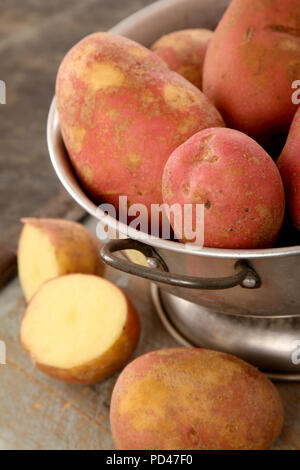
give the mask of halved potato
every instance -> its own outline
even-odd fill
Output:
[[[122,291],[108,280],[93,275],[81,274],[72,274],[53,279],[45,283],[33,297],[28,306],[22,321],[20,337],[23,347],[27,351],[36,367],[52,377],[71,383],[80,383],[87,384],[99,382],[112,374],[127,362],[136,347],[139,338],[140,324],[138,315]]]
[[[28,302],[33,294],[38,290],[42,283],[57,276],[72,273],[84,273],[102,275],[104,271],[104,265],[99,256],[100,245],[96,237],[86,228],[80,224],[72,221],[52,219],[23,218],[24,226],[20,237],[18,251],[18,261],[19,277],[24,296]]]

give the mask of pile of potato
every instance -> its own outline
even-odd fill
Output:
[[[178,74],[171,71],[159,57],[144,47],[128,39],[107,33],[96,33],[85,38],[72,48],[65,57],[60,67],[57,78],[56,95],[62,133],[71,161],[81,183],[95,201],[110,203],[118,210],[119,204],[119,196],[127,196],[129,205],[140,203],[145,205],[150,213],[152,203],[162,203],[161,180],[164,166],[172,151],[194,134],[205,128],[225,125],[219,113],[202,92]]]
[[[292,98],[294,81],[300,78],[300,5],[298,0],[233,0],[214,32],[203,29],[184,30],[165,35],[154,43],[150,50],[126,38],[107,33],[95,33],[83,39],[68,52],[58,71],[56,90],[57,107],[64,141],[75,171],[82,185],[94,201],[110,203],[118,210],[119,196],[127,196],[129,209],[135,204],[144,204],[148,211],[150,223],[150,208],[155,204],[178,204],[183,208],[185,204],[204,204],[204,245],[208,247],[240,249],[268,248],[275,245],[283,223],[285,211],[284,183],[290,217],[295,226],[299,228],[300,211],[297,188],[299,178],[296,163],[298,146],[297,121],[293,124],[278,167],[266,150],[273,149],[272,158],[282,150],[279,144],[286,136],[297,110]],[[183,216],[183,225],[196,228],[193,211]],[[193,242],[181,232],[177,235],[171,211],[170,223],[180,242]]]
[[[193,210],[188,216],[193,227],[196,204],[204,204],[204,244],[209,247],[239,249],[269,248],[275,246],[285,217],[300,231],[300,109],[292,100],[294,82],[300,79],[300,0],[233,0],[214,32],[201,29],[174,32],[159,39],[148,49],[129,39],[108,33],[95,33],[83,39],[68,52],[59,68],[56,87],[56,100],[62,134],[73,167],[82,186],[95,203],[112,203],[118,210],[119,196],[128,196],[128,209],[135,204],[144,204],[150,210],[153,204],[192,205]],[[111,425],[117,449],[265,449],[272,445],[280,432],[283,420],[283,410],[279,395],[269,380],[255,368],[232,356],[208,350],[180,348],[153,352],[140,357],[127,366],[118,379],[112,396]],[[36,366],[53,377],[74,383],[92,383],[103,379],[124,365],[133,353],[139,338],[140,328],[139,318],[130,302],[120,289],[101,277],[104,271],[97,254],[97,241],[81,226],[61,221],[26,219],[18,253],[20,278],[26,299],[30,301],[21,325],[21,341]],[[192,242],[183,232],[178,242]],[[177,228],[171,215],[170,222],[176,235]],[[288,210],[285,214],[285,197]]]
[[[128,365],[121,374],[113,391],[110,417],[113,436],[118,449],[182,450],[203,449],[264,449],[270,447],[280,433],[283,422],[283,409],[279,395],[275,387],[261,372],[238,358],[218,352],[193,348],[177,348],[157,351],[141,356]],[[103,278],[104,270],[98,254],[99,242],[84,226],[74,222],[54,219],[25,219],[18,250],[19,279],[28,304],[21,323],[20,339],[33,364],[44,373],[55,379],[74,384],[92,384],[104,380],[126,365],[133,354],[139,340],[141,327],[139,317],[134,307],[122,290],[109,281]]]
[[[277,389],[261,372],[238,358],[219,352],[193,348],[176,348],[151,352],[139,357],[125,367],[115,385],[111,402],[110,421],[115,444],[118,449],[181,450],[206,449],[267,449],[277,438],[283,425],[283,409]],[[141,329],[139,317],[133,305],[122,291],[114,284],[103,278],[104,270],[98,255],[99,244],[96,238],[83,226],[75,222],[53,219],[31,219],[25,219],[19,243],[18,258],[20,282],[28,304],[21,323],[20,341],[33,363],[39,370],[53,378],[72,384],[92,384],[104,380],[126,365],[138,343]]]

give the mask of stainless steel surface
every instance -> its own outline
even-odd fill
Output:
[[[197,290],[180,287],[165,286],[166,291],[218,313],[252,316],[292,316],[300,314],[300,290],[298,286],[300,278],[300,246],[259,250],[229,250],[206,248],[195,250],[178,243],[153,237],[141,240],[154,247],[166,264],[170,272],[185,276],[213,278],[220,278],[232,275],[237,260],[245,260],[258,274],[262,282],[261,288],[255,290],[245,289],[239,286],[226,290]],[[199,26],[214,27],[228,3],[228,0],[165,0],[158,2],[127,19],[113,29],[114,33],[123,34],[146,45],[162,34],[175,29]],[[92,215],[100,220],[104,215],[84,193],[74,175],[71,168],[61,140],[58,118],[54,100],[49,113],[47,133],[50,156],[57,174],[63,185],[75,200]],[[106,217],[106,221],[112,229],[117,227],[121,234],[137,240],[141,238],[140,232],[117,223],[115,219]]]
[[[228,315],[220,315],[165,292],[152,283],[151,288],[151,296],[158,315],[166,329],[177,342],[183,346],[190,347],[204,347],[229,353],[237,356],[263,370],[271,379],[286,381],[300,381],[300,365],[293,365],[292,355],[296,348],[295,342],[300,340],[300,318],[291,319],[251,318],[245,318]]]
[[[220,290],[227,289],[238,286],[248,289],[260,288],[261,282],[257,274],[246,262],[239,260],[234,267],[234,271],[231,276],[220,278],[202,278],[182,275],[169,272],[167,267],[164,262],[155,249],[150,246],[129,238],[118,240],[112,240],[105,244],[100,251],[100,255],[103,261],[110,266],[127,273],[169,286],[182,287],[193,289]],[[126,250],[135,250],[145,256],[149,267],[145,267],[130,260],[121,258],[115,254],[124,251],[126,255]]]

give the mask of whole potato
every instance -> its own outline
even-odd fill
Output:
[[[184,30],[178,31],[165,35],[159,39],[151,46],[151,50],[161,57],[167,64],[170,69],[180,74],[200,89],[202,89],[202,85],[203,65],[208,45],[213,35],[212,31],[205,29],[188,29]]]
[[[285,146],[277,162],[284,184],[289,212],[293,223],[296,228],[300,231],[300,108],[299,108],[293,120]]]
[[[180,144],[200,129],[212,126],[222,126],[223,122],[219,113],[199,90],[179,75],[169,70],[166,64],[157,56],[146,48],[126,38],[108,33],[95,33],[83,39],[70,50],[64,59],[58,71],[56,93],[58,111],[63,138],[71,160],[80,181],[84,187],[96,202],[104,201],[118,207],[119,195],[128,196],[128,207],[135,203],[142,203],[149,209],[152,203],[162,203],[161,180],[164,165],[171,152]]]
[[[272,247],[277,239],[283,220],[285,207],[284,189],[278,169],[269,155],[253,139],[238,131],[230,129],[213,128],[204,130],[194,135],[172,153],[165,166],[162,183],[164,202],[169,205],[180,204],[183,213],[186,204],[192,204],[193,210],[190,215],[184,214],[181,241],[189,241],[185,235],[187,225],[192,226],[196,223],[195,214],[196,204],[204,204],[204,245],[208,247],[240,249],[246,249]],[[171,214],[171,225],[178,234],[178,229]]]
[[[128,450],[213,450],[266,449],[272,445],[281,431],[283,420],[283,410],[279,394],[274,386],[260,371],[243,361],[227,354],[203,349],[189,348],[175,348],[151,352],[140,357],[129,364],[120,375],[113,392],[111,404],[111,427],[117,449]]]
[[[207,52],[204,66],[203,83],[203,90],[221,112],[228,126],[244,132],[262,143],[269,144],[275,135],[287,132],[296,110],[291,98],[292,94],[292,83],[300,77],[300,0],[233,0],[218,26],[210,43]]]

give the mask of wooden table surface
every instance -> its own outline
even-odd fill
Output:
[[[0,293],[0,339],[6,343],[7,355],[7,365],[0,365],[0,449],[112,449],[113,445],[109,425],[109,410],[111,393],[118,374],[100,384],[89,386],[70,385],[59,382],[48,377],[34,368],[19,342],[19,331],[21,319],[26,306],[17,277]],[[127,293],[139,312],[142,324],[142,336],[135,356],[158,348],[176,346],[175,342],[163,328],[156,314],[151,301],[148,282],[128,276],[109,268],[106,272],[106,277],[112,280]],[[88,225],[93,229],[95,223],[89,219]]]
[[[0,211],[1,217],[0,242],[4,241],[21,216],[31,216],[36,206],[46,203],[61,190],[49,162],[45,142],[45,127],[47,111],[53,93],[56,70],[63,55],[75,42],[88,33],[99,30],[106,30],[131,13],[153,1],[148,0],[71,0],[46,2],[42,0],[2,0],[0,7],[1,20],[0,43],[1,79],[7,82],[7,105],[1,106],[0,145]],[[109,426],[109,412],[110,396],[118,374],[96,386],[79,386],[60,383],[35,370],[19,343],[19,328],[25,305],[17,277],[0,292],[0,340],[5,341],[7,349],[7,365],[0,365],[0,449],[114,449]],[[107,269],[107,276],[125,290],[140,313],[142,324],[142,335],[136,355],[155,349],[177,346],[175,342],[163,328],[151,302],[148,282]],[[275,449],[300,449],[300,384],[277,384],[285,406],[286,413],[284,429]]]
[[[0,367],[0,449],[114,449],[109,424],[109,415],[110,397],[118,374],[100,384],[89,386],[70,385],[62,383],[48,377],[34,368],[26,354],[20,346],[18,337],[21,319],[25,308],[25,304],[17,277],[0,293],[0,340],[5,341],[7,349],[7,364]],[[142,323],[142,333],[136,356],[155,349],[178,346],[164,329],[156,313],[150,297],[150,286],[147,281],[123,274],[108,267],[106,277],[114,281],[125,291],[136,307],[140,315]],[[282,435],[274,447],[276,449],[300,449],[300,383],[287,384],[278,382],[277,386],[284,402],[285,412],[285,423]],[[91,230],[95,231],[95,221],[88,219],[87,224]]]

